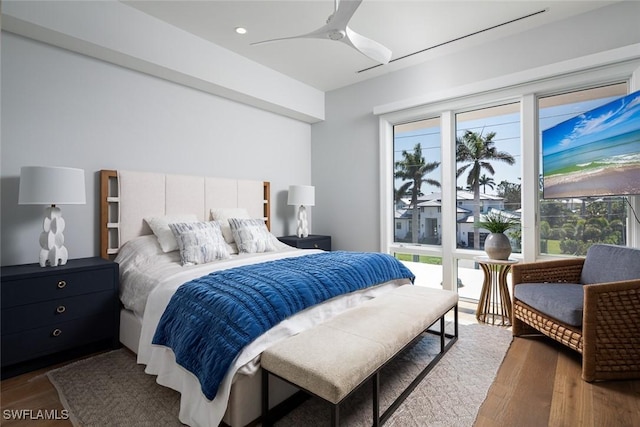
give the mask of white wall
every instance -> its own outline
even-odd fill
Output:
[[[6,31],[159,77],[210,93],[310,123],[320,120],[324,117],[324,93],[307,85],[162,21],[117,0],[95,1],[3,0],[0,4],[2,16],[2,27]]]
[[[65,236],[70,258],[96,256],[99,252],[98,215],[99,211],[97,171],[101,169],[126,169],[269,180],[272,184],[272,229],[276,235],[291,234],[295,229],[295,208],[286,205],[286,191],[289,184],[310,184],[310,125],[299,121],[222,98],[102,61],[8,33],[3,32],[1,59],[2,98],[1,167],[1,265],[37,262],[44,207],[17,205],[20,166],[29,165],[53,165],[83,168],[86,172],[87,205],[61,206],[67,225]]]
[[[425,102],[464,87],[467,92],[477,85],[479,91],[483,82],[523,71],[625,46],[640,42],[640,2],[624,2],[514,36],[461,52],[328,93],[325,100],[326,110],[325,121],[312,125],[312,182],[316,187],[313,232],[317,234],[331,234],[334,248],[349,250],[380,250],[379,185],[379,157],[378,153],[379,127],[378,118],[372,113],[375,107],[395,103],[410,106],[414,100]]]

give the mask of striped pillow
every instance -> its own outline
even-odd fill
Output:
[[[182,265],[190,265],[201,264],[224,259],[231,258],[227,246],[221,232],[220,225],[214,221],[209,222],[179,223],[168,224],[175,237],[180,251]]]
[[[272,235],[267,228],[263,220],[259,219],[248,219],[230,218],[228,221],[236,243],[240,252],[253,253],[275,251],[276,247],[273,242]]]

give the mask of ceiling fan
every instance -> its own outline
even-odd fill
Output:
[[[387,64],[391,58],[392,53],[390,49],[375,41],[361,35],[348,28],[348,24],[355,12],[362,2],[362,0],[335,0],[334,13],[328,17],[326,25],[316,30],[309,33],[296,36],[273,39],[252,43],[254,45],[292,39],[307,38],[325,39],[342,42],[356,49],[366,56],[382,64]]]

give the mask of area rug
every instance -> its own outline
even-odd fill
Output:
[[[62,404],[70,411],[72,423],[77,426],[181,426],[179,419],[179,393],[156,384],[154,376],[146,375],[141,365],[136,364],[134,355],[127,350],[121,349],[76,362],[47,373],[49,379],[58,391]],[[471,426],[504,357],[512,339],[510,330],[486,325],[460,325],[459,339],[436,366],[385,424],[389,426]],[[389,404],[439,349],[439,338],[427,335],[381,371],[381,411]],[[364,386],[341,405],[341,426],[371,426],[371,387]],[[330,413],[326,403],[310,398],[275,424],[279,426],[303,426],[327,425]]]

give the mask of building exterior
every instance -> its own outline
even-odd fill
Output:
[[[418,243],[437,245],[441,244],[441,235],[442,211],[441,207],[442,193],[431,193],[418,198],[419,230]],[[457,190],[457,197],[456,220],[457,224],[456,237],[458,247],[473,247],[473,237],[474,227],[473,208],[474,200],[473,193],[469,191]],[[412,227],[411,223],[413,212],[409,198],[396,202],[394,238],[397,242],[412,242]],[[480,193],[480,209],[481,217],[491,212],[496,212],[508,217],[520,219],[520,213],[504,210],[504,199],[497,196]],[[489,232],[481,227],[480,231],[481,245],[485,238]],[[514,248],[519,247],[518,242],[511,242]]]

